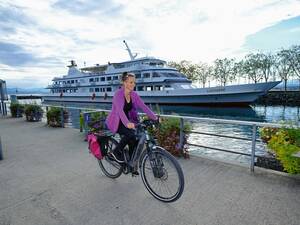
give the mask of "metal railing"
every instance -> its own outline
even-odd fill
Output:
[[[204,132],[194,131],[190,131],[189,133],[212,136],[218,137],[227,138],[242,140],[251,142],[251,153],[246,153],[242,152],[234,151],[227,149],[218,148],[210,146],[206,146],[193,143],[186,143],[187,145],[210,149],[223,152],[242,155],[250,157],[250,169],[252,173],[254,171],[255,161],[255,157],[264,157],[256,155],[256,142],[261,142],[256,136],[258,127],[268,127],[277,128],[284,127],[284,125],[280,124],[269,123],[249,121],[230,120],[226,119],[203,118],[186,116],[169,115],[161,114],[160,117],[171,118],[176,118],[180,119],[180,141],[179,145],[181,150],[183,151],[184,145],[184,125],[186,120],[193,121],[199,121],[213,123],[231,124],[237,125],[250,126],[252,129],[252,133],[251,138],[238,137],[234,136],[217,134]],[[85,114],[89,114],[99,112],[110,112],[110,110],[102,109],[89,108],[79,107],[73,107],[58,105],[48,105],[44,104],[41,106],[46,107],[46,112],[48,109],[48,107],[56,107],[61,108],[61,119],[62,123],[61,126],[64,127],[64,113],[63,113],[65,109],[70,109],[79,110],[79,113],[82,113],[84,118],[86,118]],[[85,134],[87,131],[87,124],[88,120],[84,119],[84,130]]]

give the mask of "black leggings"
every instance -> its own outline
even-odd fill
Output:
[[[121,139],[115,150],[117,152],[122,152],[122,151],[127,144],[128,144],[129,148],[129,152],[130,156],[131,157],[135,147],[137,143],[135,135],[135,131],[124,126],[122,122],[120,121],[117,133],[118,133],[121,135]]]

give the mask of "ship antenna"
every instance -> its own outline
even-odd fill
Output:
[[[137,54],[133,55],[128,45],[124,39],[123,41],[126,47],[126,51],[127,50],[129,55],[132,61],[133,60],[136,58]]]

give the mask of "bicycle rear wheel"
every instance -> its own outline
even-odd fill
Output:
[[[184,188],[184,177],[183,172],[179,164],[175,158],[168,152],[162,148],[157,146],[155,150],[152,151],[152,155],[151,160],[148,154],[144,154],[141,164],[141,176],[144,184],[149,193],[157,199],[164,202],[173,202],[180,198],[183,192]]]
[[[114,179],[119,177],[122,173],[122,166],[117,162],[113,159],[107,155],[101,160],[98,160],[99,165],[101,169],[106,176]],[[110,137],[108,138],[107,147],[107,152],[111,152],[118,144],[118,143],[114,138]]]

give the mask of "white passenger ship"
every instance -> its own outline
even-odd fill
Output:
[[[184,105],[247,105],[253,102],[260,96],[266,94],[267,91],[276,86],[279,82],[273,82],[216,87],[204,88],[196,88],[186,76],[174,68],[168,67],[164,61],[157,58],[149,57],[137,58],[133,55],[126,42],[124,41],[131,60],[118,63],[111,63],[78,69],[76,63],[72,59],[67,76],[55,77],[52,84],[47,87],[51,92],[43,97],[44,103],[51,102],[69,102],[92,103],[111,103],[114,93],[121,85],[121,76],[124,71],[134,73],[136,78],[136,90],[146,103]]]

